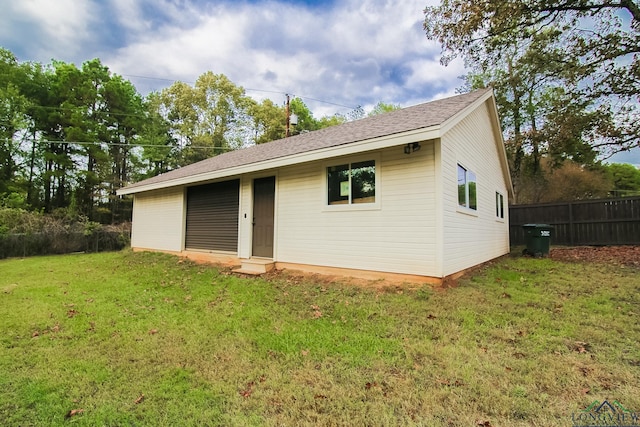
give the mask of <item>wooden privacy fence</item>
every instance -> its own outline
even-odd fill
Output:
[[[522,225],[532,223],[553,225],[554,229],[552,233],[551,244],[575,246],[584,245],[640,245],[640,197],[591,200],[561,203],[530,205],[514,205],[509,207],[510,235],[511,245],[524,245],[525,241]]]

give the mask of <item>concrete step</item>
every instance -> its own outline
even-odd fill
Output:
[[[275,266],[275,262],[271,259],[263,258],[252,258],[248,259],[241,259],[241,267],[232,271],[236,273],[254,275],[260,275],[272,270]]]

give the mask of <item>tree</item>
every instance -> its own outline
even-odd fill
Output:
[[[254,103],[250,108],[249,113],[253,120],[253,130],[254,134],[252,139],[255,144],[259,144],[279,139],[285,135],[286,119],[286,113],[284,108],[275,105],[271,100],[267,99],[259,103]]]
[[[109,127],[113,126],[112,121],[107,117],[109,108],[105,99],[106,88],[111,80],[111,75],[107,67],[103,65],[97,58],[84,63],[81,69],[77,69],[75,65],[59,63],[56,73],[60,78],[65,79],[66,72],[71,76],[70,81],[66,81],[60,96],[65,99],[66,109],[63,113],[70,113],[62,125],[64,134],[60,136],[74,147],[74,165],[83,165],[75,168],[70,174],[76,182],[71,190],[72,196],[72,203],[76,212],[93,220],[95,204],[100,197],[101,185],[105,180],[109,181],[108,175],[110,154],[103,146],[102,142],[108,142]],[[75,160],[76,156],[81,157],[81,161]]]
[[[145,120],[145,110],[142,98],[131,83],[120,76],[114,75],[104,84],[103,100],[105,108],[104,120],[106,127],[105,140],[108,150],[111,169],[107,173],[105,182],[111,207],[111,222],[120,222],[123,208],[120,197],[116,196],[116,190],[127,184],[132,173],[134,153],[134,147],[143,128]]]
[[[295,127],[295,133],[301,133],[307,131],[314,131],[319,129],[320,125],[317,120],[313,117],[313,113],[311,111],[301,98],[296,97],[290,100],[290,111],[297,116],[297,124]]]
[[[21,174],[20,164],[24,155],[21,145],[23,135],[19,135],[25,127],[28,120],[27,116],[28,100],[22,93],[22,88],[27,78],[25,67],[21,66],[14,55],[5,49],[0,49],[0,202],[4,199],[21,200],[20,205],[25,201],[20,187],[25,178]]]
[[[81,67],[55,60],[47,66],[36,63],[20,63],[11,52],[0,48],[0,205],[23,207],[52,212],[61,208],[68,214],[86,216],[89,220],[116,221],[126,219],[129,206],[114,194],[116,189],[126,184],[132,176],[138,177],[144,151],[138,147],[139,142],[158,141],[166,146],[174,143],[168,136],[168,124],[150,107],[154,103],[145,101],[130,82],[113,73],[97,59],[86,61]],[[167,170],[163,164],[160,171]]]
[[[41,72],[38,68],[34,68],[34,82],[26,92],[32,96],[34,105],[30,112],[32,120],[29,132],[33,141],[30,159],[30,184],[29,199],[33,201],[35,176],[38,172],[42,188],[42,200],[39,204],[48,212],[61,208],[71,208],[74,214],[80,214],[92,219],[98,215],[97,207],[109,203],[108,216],[111,221],[118,221],[121,213],[120,199],[115,196],[115,190],[126,183],[131,173],[133,153],[130,147],[141,130],[144,111],[141,97],[131,83],[110,72],[97,58],[86,62],[79,68],[73,64],[55,61]],[[107,215],[102,215],[102,220],[107,220]]]
[[[311,111],[301,98],[297,97],[290,100],[290,109],[292,113],[297,114],[298,122],[293,133],[296,134],[318,130],[324,128],[341,124],[346,122],[346,118],[338,114],[331,116],[325,116],[319,119],[316,119]]]
[[[96,210],[101,204],[116,203],[109,210],[111,219],[118,215],[119,202],[115,201],[115,190],[125,183],[132,171],[134,154],[127,147],[140,133],[144,111],[140,97],[131,83],[111,73],[98,59],[85,62],[80,69],[75,65],[57,61],[48,66],[33,63],[13,64],[20,73],[10,73],[8,68],[1,74],[12,82],[5,87],[14,89],[24,107],[19,121],[4,121],[15,124],[11,140],[16,149],[13,154],[15,168],[3,168],[3,172],[12,170],[12,182],[21,184],[20,196],[30,207],[51,212],[59,208],[68,209],[72,213],[86,216],[91,219],[98,214]],[[8,192],[0,188],[0,197]],[[9,92],[0,90],[0,94]]]
[[[369,113],[368,115],[369,117],[377,115],[396,110],[400,109],[401,107],[400,105],[392,104],[387,104],[381,101],[379,101]]]
[[[50,69],[39,63],[29,63],[27,67],[27,78],[22,88],[22,92],[29,101],[27,114],[28,118],[24,132],[28,143],[28,154],[25,154],[25,173],[28,177],[27,181],[26,198],[27,206],[33,209],[40,209],[44,207],[43,196],[44,186],[43,181],[44,175],[40,172],[45,170],[45,146],[41,141],[44,130],[48,129],[49,117],[53,107],[50,100],[54,97],[53,90],[53,74]]]
[[[567,111],[564,104],[567,82],[571,81],[570,76],[563,72],[562,68],[557,66],[557,59],[563,55],[561,47],[556,44],[558,33],[554,31],[541,31],[527,44],[514,43],[505,48],[498,54],[489,51],[481,62],[474,65],[474,70],[466,76],[466,90],[493,86],[500,118],[505,135],[506,150],[509,158],[511,177],[514,188],[514,202],[519,202],[520,187],[531,187],[526,181],[536,182],[538,187],[544,180],[544,172],[541,166],[542,156],[549,155],[550,147],[555,144],[561,144],[563,148],[557,147],[554,151],[554,163],[560,163],[566,158],[580,157],[574,152],[566,150],[573,148],[593,152],[590,146],[584,147],[576,142],[570,146],[564,139],[564,135],[570,135],[581,141],[585,131],[584,120],[568,120],[568,111],[577,116],[584,111],[576,108]],[[559,117],[558,111],[565,113],[565,117]],[[554,125],[559,129],[547,130]],[[581,157],[590,157],[582,152]],[[590,158],[596,158],[594,153]]]
[[[160,94],[153,92],[148,95],[144,102],[144,118],[138,140],[143,147],[138,164],[135,159],[131,159],[138,166],[134,172],[136,181],[154,176],[168,171],[178,166],[179,148],[176,140],[171,135],[171,128],[170,124],[163,116],[161,110],[162,100]]]
[[[324,116],[317,120],[317,128],[322,129],[328,127],[339,125],[344,123],[348,120],[345,117],[339,114],[335,114],[331,116]]]
[[[543,172],[534,179],[523,180],[519,190],[519,203],[544,203],[591,199],[607,197],[613,186],[611,181],[605,172],[599,166],[587,167],[568,159],[558,166],[554,166],[548,158],[543,157],[540,165]]]
[[[614,163],[605,166],[604,169],[609,178],[613,183],[614,187],[613,191],[616,196],[631,196],[640,195],[640,170],[634,166],[629,164],[622,164]]]
[[[160,93],[162,102],[158,111],[171,123],[174,138],[182,145],[180,165],[190,164],[227,151],[240,148],[250,143],[253,137],[254,123],[249,113],[254,103],[252,99],[245,95],[244,89],[236,85],[223,75],[207,72],[199,77],[193,87],[179,81]]]
[[[43,138],[41,148],[44,161],[44,169],[41,174],[44,185],[44,205],[45,211],[50,212],[57,208],[63,208],[69,206],[71,200],[74,166],[73,156],[77,154],[77,145],[69,143],[68,133],[76,134],[80,133],[82,114],[82,99],[83,95],[81,90],[74,90],[83,86],[81,71],[73,64],[68,64],[58,61],[54,61],[51,67],[46,70],[49,90],[40,101],[39,105],[44,108],[40,131]]]
[[[547,187],[544,193],[540,199],[540,202],[554,202],[580,200],[594,199],[607,197],[612,187],[611,182],[603,171],[598,168],[589,168],[570,160],[566,160],[561,166],[554,168],[549,168],[547,176]]]
[[[439,41],[443,48],[443,64],[457,56],[462,55],[469,66],[481,68],[492,59],[508,53],[514,46],[534,46],[542,34],[553,34],[551,46],[560,47],[562,55],[555,58],[543,55],[540,59],[557,68],[553,75],[568,83],[564,101],[577,105],[589,112],[597,112],[597,117],[583,135],[590,138],[590,145],[606,153],[627,149],[639,145],[640,135],[639,106],[640,76],[640,9],[637,2],[630,0],[616,2],[588,0],[573,1],[525,0],[505,0],[495,1],[473,0],[444,0],[441,5],[426,8],[424,27],[428,37]]]

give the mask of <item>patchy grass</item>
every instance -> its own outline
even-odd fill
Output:
[[[0,419],[3,425],[300,425],[571,426],[571,415],[597,400],[617,400],[629,409],[640,411],[640,327],[638,320],[640,296],[640,271],[600,264],[570,264],[547,259],[507,258],[484,268],[451,289],[409,288],[368,289],[340,283],[324,283],[284,274],[268,280],[230,276],[210,266],[196,265],[163,254],[128,252],[0,260]]]

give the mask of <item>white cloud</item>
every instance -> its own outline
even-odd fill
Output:
[[[176,80],[192,82],[208,70],[224,74],[237,84],[249,89],[282,92],[309,97],[304,100],[317,116],[338,112],[347,113],[349,108],[317,102],[313,98],[347,106],[373,105],[379,101],[407,105],[427,100],[458,85],[456,78],[461,68],[444,68],[438,64],[439,47],[427,40],[422,29],[424,0],[347,0],[315,8],[272,0],[256,3],[227,0],[218,2],[171,0],[111,0],[107,2],[74,0],[23,0],[8,5],[13,24],[26,20],[44,34],[41,41],[31,36],[30,42],[49,54],[20,59],[48,62],[51,58],[79,62],[98,56],[112,71],[131,79],[140,91],[159,90]],[[268,96],[279,104],[285,96],[266,92],[248,92],[258,99]],[[0,45],[8,37],[0,30]],[[134,76],[154,77],[167,80],[142,79]],[[1,25],[7,18],[0,18]]]
[[[114,52],[107,59],[114,71],[123,74],[136,74],[154,77],[173,78],[189,81],[193,81],[200,75],[209,70],[219,73],[229,74],[244,55],[242,32],[247,24],[247,18],[242,15],[232,14],[223,9],[215,15],[202,17],[193,15],[193,27],[185,29],[177,26],[165,25],[154,31],[142,34],[138,40]],[[221,71],[216,68],[225,69]]]
[[[465,68],[462,60],[458,59],[452,60],[447,67],[443,67],[440,63],[438,57],[434,58],[421,58],[413,60],[406,64],[412,69],[412,76],[407,83],[407,88],[416,89],[429,85],[436,86],[456,87],[462,85],[462,81],[458,78],[465,74]]]
[[[117,21],[119,25],[127,30],[135,33],[139,33],[149,29],[151,26],[149,20],[145,18],[142,9],[143,4],[128,0],[111,0],[111,6],[115,12]]]
[[[416,52],[423,46],[424,35],[419,25],[422,19],[420,1],[407,0],[403,1],[388,1],[384,2],[367,0],[369,1],[354,1],[347,3],[346,7],[335,10],[330,19],[331,25],[329,33],[333,34],[334,47],[347,55],[374,55],[379,58],[400,58],[408,52]]]
[[[87,1],[65,0],[58,0],[54,2],[47,0],[21,0],[3,6],[5,17],[10,17],[7,23],[16,36],[23,37],[27,40],[33,55],[37,57],[46,55],[50,58],[65,56],[69,57],[81,51],[81,41],[90,37],[90,29],[95,17],[92,13],[92,4]]]

